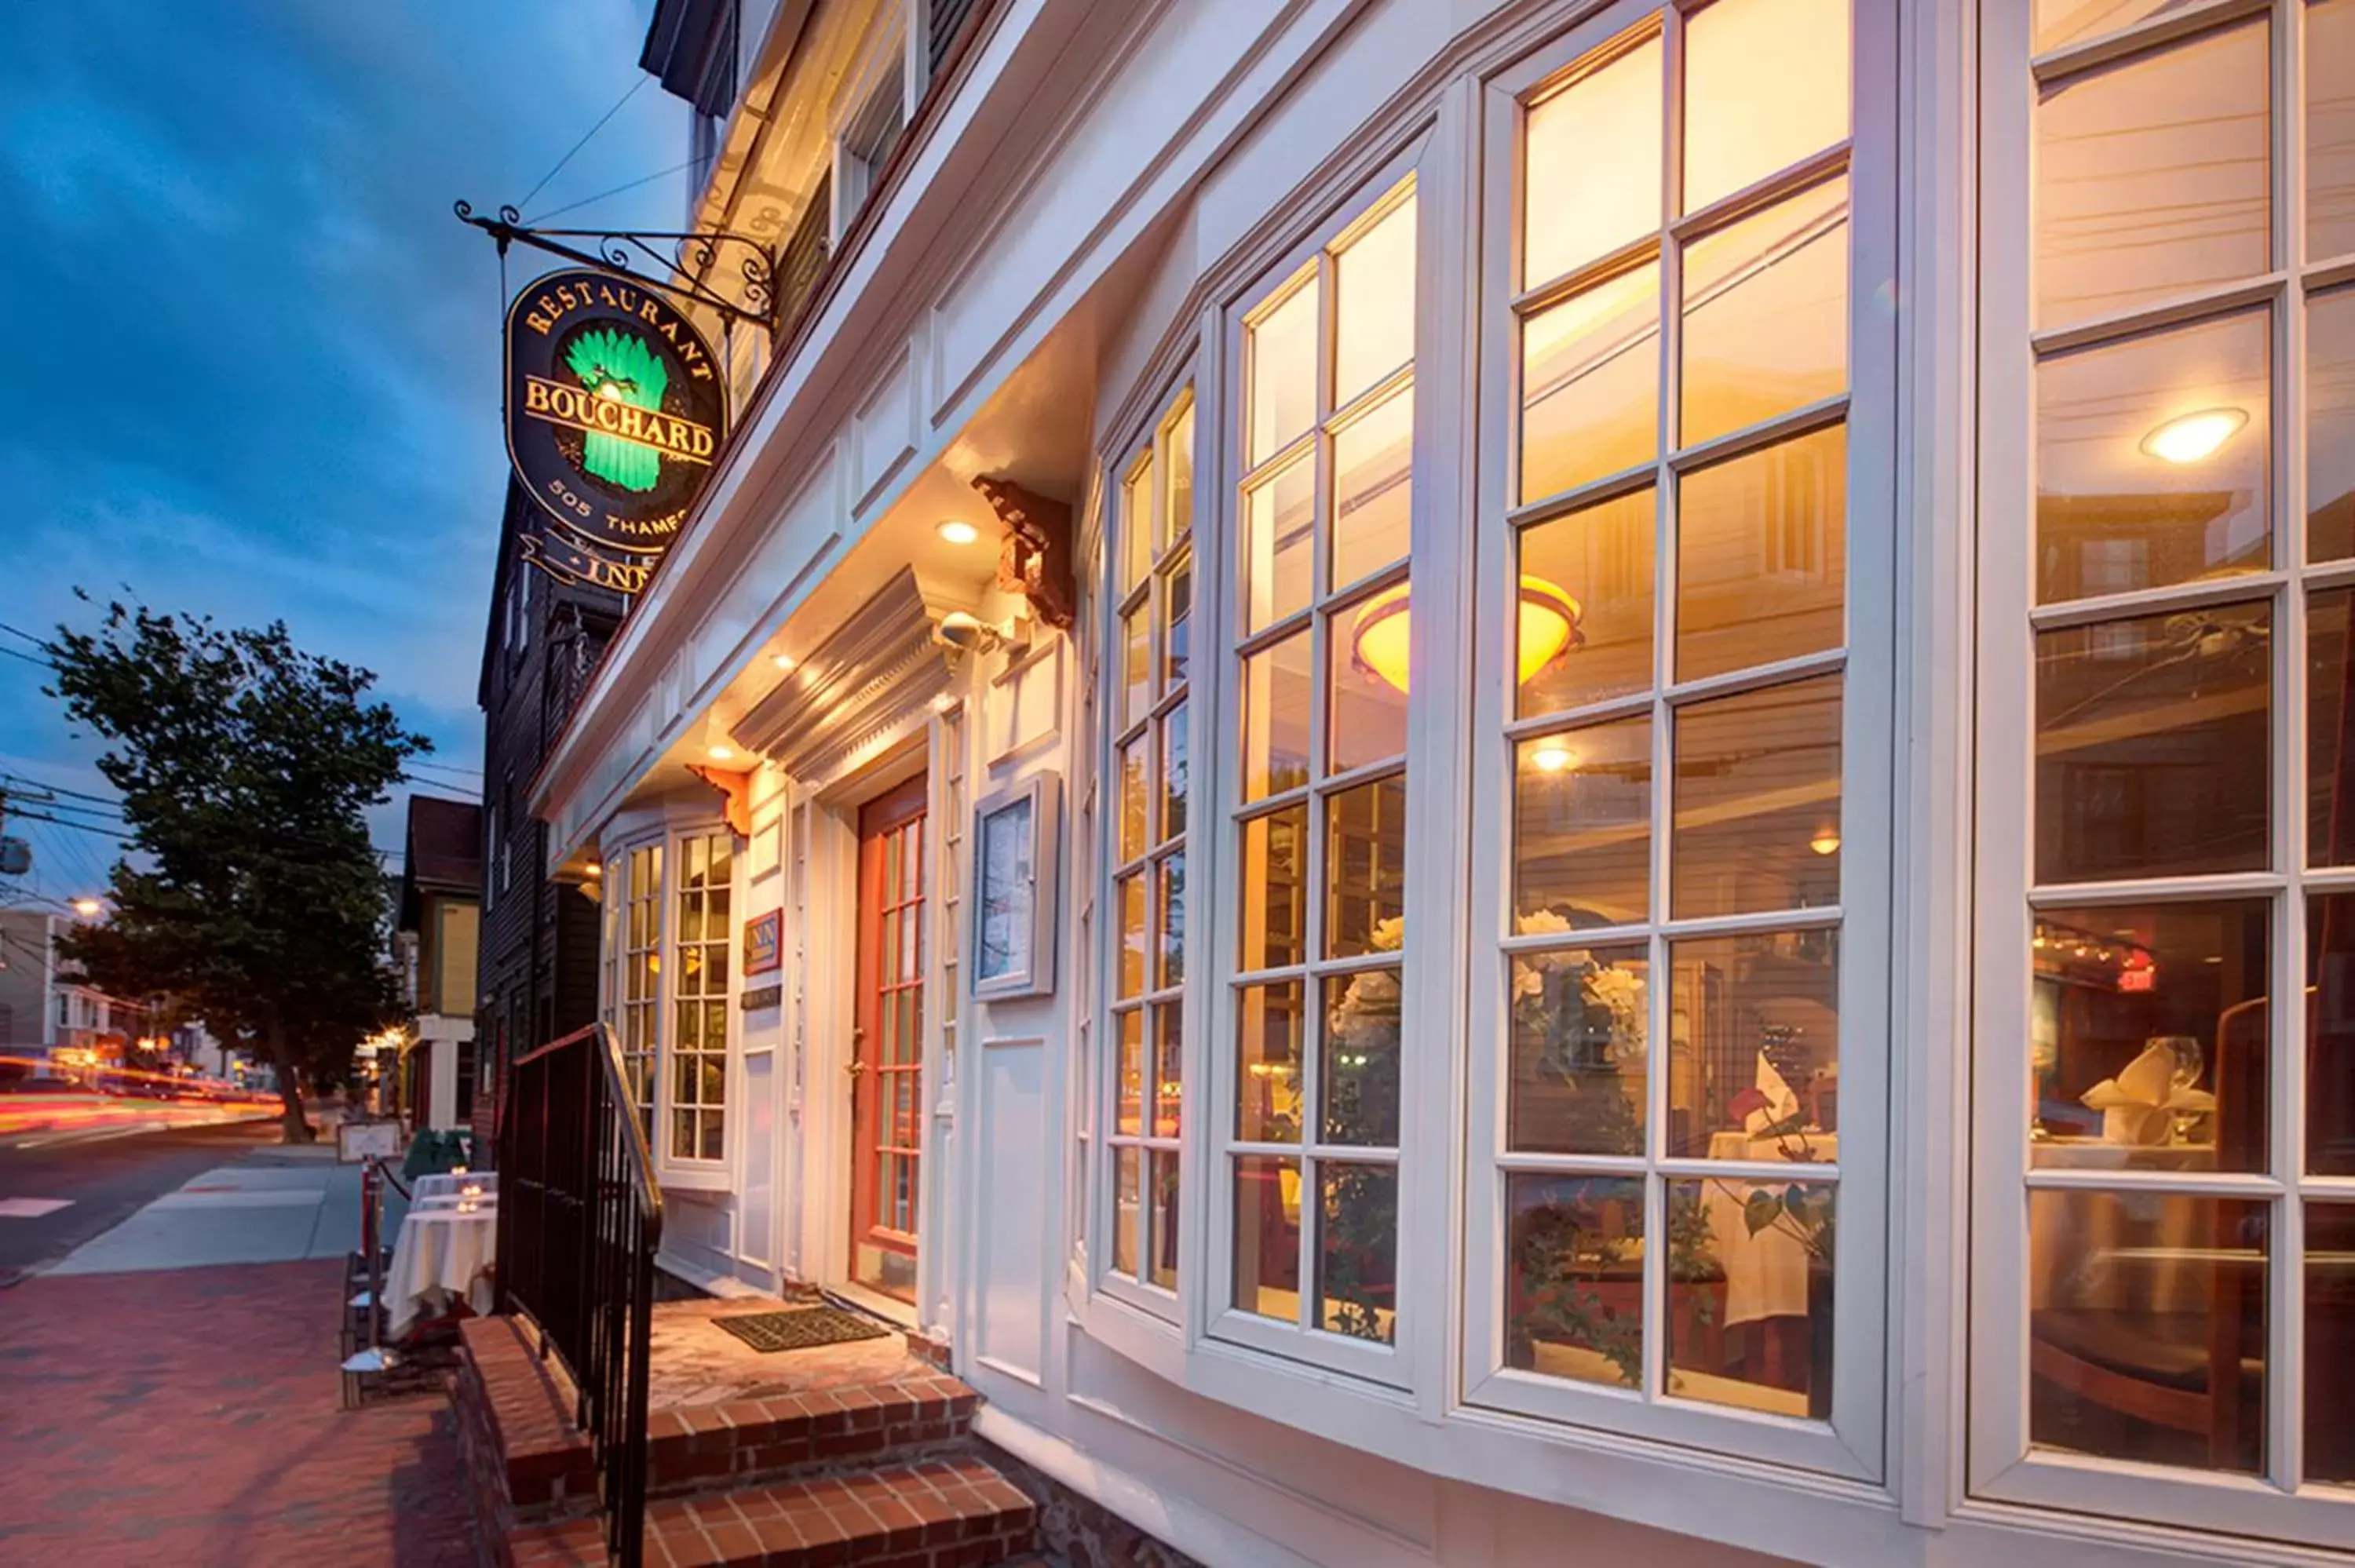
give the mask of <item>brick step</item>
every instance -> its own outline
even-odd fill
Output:
[[[889,1461],[933,1457],[960,1444],[968,1431],[979,1396],[961,1381],[944,1374],[923,1374],[892,1382],[655,1411],[648,1423],[649,1494],[660,1497],[761,1480],[799,1478]]]
[[[984,1460],[964,1457],[890,1465],[843,1475],[743,1486],[729,1491],[653,1499],[647,1510],[645,1561],[672,1568],[981,1568],[1033,1561],[1038,1506]],[[605,1563],[601,1516],[523,1527],[506,1540],[516,1568],[575,1568]]]

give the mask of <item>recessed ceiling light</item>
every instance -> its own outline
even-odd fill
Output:
[[[940,521],[936,525],[936,531],[941,538],[953,545],[961,546],[972,545],[979,538],[979,531],[974,524],[961,519],[950,518]]]
[[[2142,451],[2172,464],[2190,464],[2211,456],[2250,421],[2247,412],[2236,408],[2216,408],[2186,414],[2170,419],[2153,429],[2141,441]]]
[[[713,744],[708,749],[708,755],[714,760],[724,761],[732,759],[735,755],[731,747],[724,744]]]
[[[796,666],[796,662],[790,654],[780,652],[772,656],[771,663],[780,672],[790,672]]]
[[[1570,768],[1577,758],[1574,749],[1561,740],[1548,740],[1538,744],[1529,756],[1530,764],[1542,772],[1556,773]]]

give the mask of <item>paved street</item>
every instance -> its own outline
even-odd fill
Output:
[[[0,1238],[16,1267],[41,1266],[0,1293],[0,1563],[88,1567],[333,1563],[426,1568],[471,1563],[471,1522],[450,1408],[437,1395],[339,1412],[336,1336],[343,1251],[357,1234],[357,1172],[321,1152],[282,1150],[267,1125],[26,1148],[0,1142],[0,1215],[66,1197],[70,1205],[27,1218],[0,1217]]]
[[[0,1287],[108,1231],[154,1200],[213,1168],[236,1160],[247,1150],[276,1144],[279,1129],[272,1120],[231,1125],[93,1137],[49,1132],[0,1137]]]

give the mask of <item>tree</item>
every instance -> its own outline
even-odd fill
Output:
[[[364,813],[388,798],[408,758],[432,749],[428,738],[404,729],[389,705],[368,700],[373,673],[296,649],[282,623],[247,630],[113,603],[95,634],[59,628],[51,690],[71,717],[112,744],[98,768],[122,795],[131,852],[112,871],[112,916],[64,938],[60,948],[99,985],[174,996],[218,1033],[263,1054],[277,1069],[287,1142],[310,1141],[302,1095],[347,1077],[357,1041],[398,1015],[398,984],[386,957],[389,905]]]

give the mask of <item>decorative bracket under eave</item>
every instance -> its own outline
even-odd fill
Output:
[[[723,819],[727,825],[738,837],[749,839],[751,833],[751,790],[752,774],[748,771],[735,771],[697,764],[687,764],[689,770],[724,797]]]
[[[1071,514],[1069,504],[1039,494],[1012,482],[984,476],[972,480],[972,484],[989,503],[1007,529],[996,577],[1001,588],[1024,593],[1034,617],[1050,627],[1068,630],[1076,620],[1076,593],[1071,561]]]

